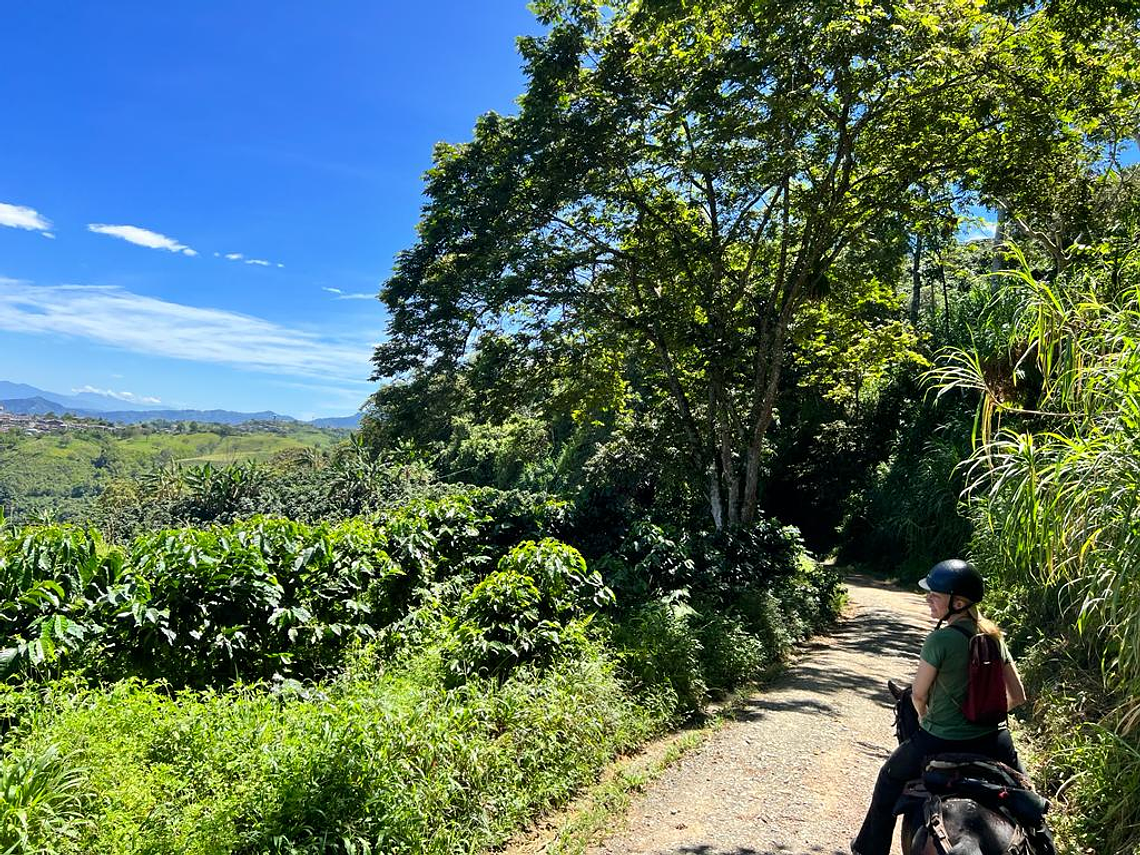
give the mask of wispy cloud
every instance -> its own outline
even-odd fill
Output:
[[[50,231],[52,224],[49,220],[30,207],[16,205],[5,203],[0,203],[0,226],[16,228],[40,232],[46,236],[54,238]]]
[[[322,290],[334,295],[334,299],[341,300],[370,300],[376,298],[376,294],[364,292],[351,293],[347,293],[340,289],[331,287],[322,287]]]
[[[150,396],[143,396],[127,391],[116,391],[109,389],[101,389],[88,385],[78,388],[72,388],[72,394],[89,393],[105,396],[132,403],[143,404],[162,404],[161,399]]]
[[[137,245],[154,249],[161,249],[190,256],[197,256],[197,252],[173,239],[159,233],[139,227],[126,225],[88,224],[88,230],[92,232],[116,237]]]
[[[0,278],[0,329],[16,332],[71,336],[136,353],[231,366],[286,375],[345,380],[361,380],[370,374],[371,345],[358,339],[339,338],[284,326],[264,319],[219,309],[196,307],[136,294],[118,287],[69,285],[61,286],[39,286],[23,281]]]
[[[285,264],[271,262],[267,260],[255,258],[246,258],[242,253],[232,252],[224,255],[225,259],[233,261],[241,261],[246,264],[258,266],[283,268]],[[219,257],[219,253],[214,253],[215,257]]]

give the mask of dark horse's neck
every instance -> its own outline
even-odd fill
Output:
[[[941,813],[946,836],[952,845],[948,855],[1004,855],[1010,850],[1017,832],[1012,822],[996,812],[983,807],[967,798],[951,798],[942,800]],[[926,825],[925,806],[919,802],[903,812],[902,838],[905,855],[939,855]]]

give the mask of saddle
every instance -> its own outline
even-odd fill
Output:
[[[1049,807],[1049,801],[1034,791],[1030,782],[1023,774],[1005,764],[978,755],[945,754],[930,758],[922,779],[927,791],[941,797],[963,796],[1004,814],[1023,827],[1032,829],[1042,826]]]
[[[943,799],[966,798],[1002,815],[1012,822],[1017,831],[1008,851],[1053,852],[1051,836],[1044,831],[1049,802],[1033,790],[1026,776],[1005,764],[982,755],[966,754],[940,754],[929,759],[922,778],[911,781],[895,808],[900,814],[917,801],[923,805],[927,829],[937,849],[945,854],[950,848],[942,822],[941,807]]]

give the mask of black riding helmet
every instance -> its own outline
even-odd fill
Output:
[[[942,561],[932,567],[926,577],[918,583],[925,590],[964,598],[973,603],[979,603],[984,597],[985,586],[983,578],[974,566],[966,561],[954,558]]]

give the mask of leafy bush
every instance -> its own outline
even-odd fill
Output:
[[[38,526],[8,534],[0,533],[0,626],[5,646],[0,652],[0,675],[22,670],[45,671],[76,650],[103,628],[95,622],[94,610],[108,587],[118,581],[122,568],[122,554],[105,548],[97,534],[70,526]]]
[[[141,673],[182,686],[299,673],[312,677],[335,666],[352,639],[367,640],[402,613],[396,583],[402,573],[387,556],[385,534],[360,520],[313,528],[289,521],[256,518],[243,523],[209,529],[179,529],[156,532],[137,538],[126,551],[104,545],[97,534],[69,527],[36,527],[0,536],[0,578],[4,587],[0,616],[9,644],[0,654],[9,673],[48,674],[52,668],[81,667],[102,678]]]
[[[698,598],[730,606],[744,591],[765,589],[793,573],[801,556],[806,555],[799,533],[794,527],[780,525],[770,518],[762,517],[752,524],[718,532],[672,532],[661,526],[645,521],[635,523],[618,551],[603,558],[600,563],[622,603],[638,603],[683,589]]]
[[[549,663],[556,653],[570,651],[585,642],[585,627],[593,611],[612,604],[614,595],[603,584],[598,572],[588,572],[583,557],[571,547],[547,538],[540,542],[529,541],[522,543],[500,560],[498,570],[480,582],[460,600],[454,620],[454,638],[449,666],[454,674],[464,677],[474,674],[493,675],[501,679],[521,662]]]
[[[721,696],[760,676],[765,668],[779,660],[783,653],[782,649],[767,647],[761,638],[748,631],[742,620],[736,616],[714,614],[709,617],[698,620],[697,637],[699,641],[701,672],[709,694],[714,697]]]
[[[675,719],[685,719],[699,711],[707,699],[707,690],[701,662],[703,647],[690,619],[696,614],[681,598],[673,597],[642,604],[621,620],[613,629],[613,639],[624,678],[638,697],[656,700]]]
[[[464,483],[496,486],[500,488],[542,486],[549,482],[553,468],[549,427],[541,419],[513,413],[501,424],[475,423],[469,418],[461,417],[453,423],[451,440],[442,460],[442,468]]]
[[[20,750],[35,753],[57,744],[78,770],[89,819],[68,818],[65,833],[54,835],[55,853],[183,852],[204,855],[252,852],[305,853],[467,853],[500,843],[510,831],[540,810],[563,801],[617,753],[644,739],[656,725],[648,714],[630,703],[604,655],[594,649],[541,670],[522,668],[501,685],[476,679],[453,691],[421,678],[418,670],[363,674],[301,692],[276,696],[250,689],[169,697],[141,683],[123,683],[107,691],[86,691],[40,708],[21,735]]]
[[[559,517],[561,505],[546,498],[480,489],[420,498],[381,514],[375,522],[358,519],[314,526],[283,519],[256,517],[222,526],[162,530],[140,535],[125,550],[105,546],[97,534],[69,527],[44,527],[0,534],[0,616],[11,642],[1,656],[11,673],[47,673],[46,668],[80,667],[100,680],[135,674],[181,686],[205,686],[278,677],[314,678],[336,671],[347,648],[377,638],[377,633],[450,586],[449,609],[493,567],[533,579],[543,593],[538,611],[529,618],[520,604],[494,619],[476,614],[504,591],[503,578],[489,584],[463,606],[472,616],[460,618],[470,646],[463,658],[475,662],[474,647],[489,644],[475,670],[499,670],[485,657],[498,648],[510,617],[521,634],[534,633],[548,621],[560,628],[583,616],[578,600],[600,609],[612,602],[597,573],[588,573],[580,554],[551,540],[527,543],[510,553],[504,542],[516,531],[538,531]],[[544,642],[520,637],[520,662],[548,649],[565,632],[547,627]],[[503,515],[493,520],[486,508]]]
[[[691,595],[688,589],[677,590],[618,613],[612,633],[626,679],[634,692],[645,698],[663,691],[669,696],[666,706],[677,719],[697,713],[710,696],[722,695],[760,676],[765,669],[781,661],[791,647],[835,618],[842,602],[841,576],[835,568],[817,564],[802,553],[779,577],[749,569],[738,575],[730,573],[715,577],[717,584],[706,585],[700,595]],[[724,578],[749,580],[730,601]],[[714,555],[710,563],[718,567],[723,555]],[[781,542],[792,534],[782,533]]]

